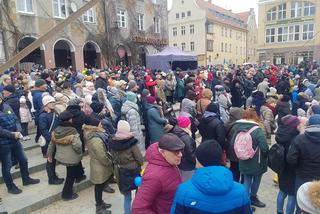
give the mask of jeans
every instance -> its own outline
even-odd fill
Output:
[[[22,135],[25,136],[23,137],[28,136],[28,123],[21,123],[22,133]]]
[[[132,200],[131,191],[129,192],[125,192],[124,195],[124,214],[131,214],[131,202]]]
[[[104,187],[106,183],[101,183],[103,184],[95,184],[95,190],[94,188],[95,194],[96,206],[100,206],[103,202],[102,196]]]
[[[257,194],[260,184],[262,176],[263,175],[244,175],[244,181],[243,185],[244,185],[247,191],[250,196],[255,197],[257,196]]]
[[[286,207],[286,214],[294,214],[294,212],[296,204],[296,199],[294,195],[289,195],[281,191],[279,191],[277,199],[277,212],[285,213],[283,209],[285,200],[287,197],[288,195],[288,199]]]
[[[65,182],[62,193],[62,198],[63,198],[67,199],[72,197],[73,193],[73,185],[75,181],[76,177],[78,173],[78,167],[76,166],[68,166],[66,167],[67,171],[67,174]]]
[[[11,144],[4,145],[0,145],[0,157],[2,164],[2,171],[3,179],[8,189],[10,189],[14,187],[15,186],[10,172],[12,165],[12,157],[13,157],[18,161],[20,168],[21,177],[23,182],[25,182],[29,179],[28,164],[27,159],[22,146],[20,142],[16,141],[15,143]]]
[[[49,184],[51,182],[52,182],[58,178],[56,174],[56,170],[55,172],[56,166],[56,162],[55,158],[56,150],[54,150],[52,157],[52,163],[51,163],[47,161],[46,165],[46,169],[48,177]]]
[[[232,172],[233,176],[233,180],[236,182],[240,182],[240,175],[239,166],[239,162],[237,161],[230,161],[230,171]]]

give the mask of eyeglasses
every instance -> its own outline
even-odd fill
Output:
[[[183,149],[175,151],[169,151],[172,153],[178,156],[181,152],[181,155],[183,153]]]

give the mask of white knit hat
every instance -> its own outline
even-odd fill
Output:
[[[315,200],[310,197],[310,186],[314,184],[313,182],[307,182],[300,187],[297,193],[297,201],[298,205],[301,210],[306,212],[312,214],[320,213],[320,207],[316,207],[316,204],[319,204],[318,202],[316,203],[312,200]],[[319,193],[320,191],[317,187],[317,190],[312,190],[317,192],[315,193],[312,194],[314,197],[319,199]]]
[[[20,103],[26,103],[26,99],[25,96],[21,96],[20,101],[19,99]]]
[[[117,129],[118,131],[129,132],[130,132],[130,125],[127,121],[123,120],[121,120],[118,122]]]
[[[53,102],[55,102],[55,98],[49,95],[47,95],[43,97],[42,100],[43,106],[45,106],[50,103]]]

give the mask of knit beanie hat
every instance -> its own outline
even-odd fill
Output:
[[[92,102],[90,105],[90,106],[93,111],[94,112],[98,114],[103,110],[104,106],[105,105],[99,102]]]
[[[203,142],[196,148],[195,155],[198,161],[205,167],[209,166],[213,166],[222,165],[222,153],[223,155],[222,149],[218,142],[214,140],[208,140]]]
[[[141,92],[141,97],[147,97],[150,93],[151,92],[147,89],[143,89],[142,94]]]
[[[291,114],[287,115],[281,118],[282,121],[285,126],[297,127],[300,123],[300,121],[298,117],[297,116],[289,115]]]
[[[35,87],[40,87],[47,84],[45,80],[41,79],[37,79],[39,80],[36,80],[35,85]]]
[[[206,111],[207,111],[215,113],[218,113],[219,111],[219,106],[215,103],[211,103],[207,106]]]
[[[315,114],[320,114],[320,105],[313,105],[311,108],[312,112]]]
[[[12,85],[8,85],[4,87],[3,90],[3,91],[7,91],[11,93],[11,94],[15,93],[15,89],[16,90],[14,86]]]
[[[320,114],[316,114],[312,116],[309,118],[309,123],[307,123],[311,126],[312,125],[320,125]]]
[[[179,116],[177,119],[177,123],[179,127],[184,128],[186,128],[190,126],[191,122],[189,118],[190,117],[184,116]]]
[[[47,95],[43,97],[42,100],[43,106],[45,106],[50,103],[55,102],[55,98],[49,95]]]
[[[299,208],[303,211],[307,213],[312,213],[317,214],[315,213],[320,213],[320,181],[317,181],[313,182],[308,182],[304,184],[298,189],[297,196],[297,201]]]
[[[117,127],[117,131],[128,132],[130,132],[130,125],[127,121],[123,120],[120,120],[118,123]]]
[[[73,118],[73,114],[69,111],[66,111],[62,112],[59,116],[59,120],[63,122],[66,121],[67,121]]]
[[[100,124],[100,120],[97,119],[91,116],[92,117],[88,117],[85,119],[85,123],[86,125],[97,126]]]
[[[297,116],[300,117],[306,117],[306,112],[301,108],[300,107],[297,111]]]
[[[133,92],[129,91],[128,93],[127,91],[127,100],[132,102],[135,103],[137,102],[137,95]]]
[[[155,100],[156,101],[155,97],[151,96],[148,96],[147,99],[147,103],[150,104],[154,104]]]
[[[136,88],[137,84],[135,80],[131,80],[128,82],[128,86],[127,87],[130,92],[135,86]]]
[[[44,72],[42,73],[41,73],[40,77],[42,77],[40,78],[44,80],[47,79],[49,76],[49,74],[45,72]]]

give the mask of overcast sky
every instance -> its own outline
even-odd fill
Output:
[[[240,12],[247,11],[251,8],[254,8],[255,10],[256,16],[258,13],[258,5],[257,7],[258,0],[212,0],[213,3],[218,5],[222,7],[227,9],[231,9],[235,12]],[[175,0],[168,0],[168,6],[170,10],[173,3],[171,2]]]

